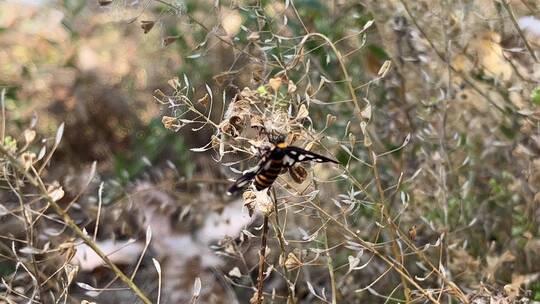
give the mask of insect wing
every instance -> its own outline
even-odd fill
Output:
[[[258,174],[262,171],[265,165],[268,161],[268,158],[264,157],[263,158],[256,167],[253,168],[237,179],[233,185],[229,187],[228,191],[227,189],[227,194],[230,195],[240,190],[250,183],[255,177]]]
[[[253,180],[257,173],[255,172],[248,172],[243,175],[237,180],[235,182],[232,186],[231,185],[227,191],[227,195],[231,195],[236,192],[243,188]]]
[[[286,155],[283,161],[283,164],[288,167],[292,167],[296,162],[311,161],[321,163],[326,162],[339,163],[334,160],[318,154],[294,146],[290,146],[286,148],[285,153]]]

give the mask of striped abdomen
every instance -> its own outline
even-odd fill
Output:
[[[280,173],[282,169],[282,159],[271,159],[266,168],[264,168],[260,173],[255,176],[255,180],[254,182],[255,188],[259,191],[269,187],[275,181],[277,177]]]

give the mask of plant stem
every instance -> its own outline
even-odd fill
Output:
[[[55,201],[49,196],[47,189],[40,177],[37,174],[36,177],[32,176],[29,171],[24,169],[16,158],[4,148],[4,146],[0,145],[0,154],[4,155],[18,172],[24,175],[30,183],[33,186],[39,189],[41,195],[48,203],[63,219],[66,225],[94,251],[112,270],[142,301],[143,303],[148,304],[152,303],[134,282],[121,271],[107,256],[92,239],[89,235],[84,232],[75,222],[67,212]]]
[[[266,213],[264,216],[262,231],[261,240],[261,246],[259,256],[258,280],[257,283],[257,299],[256,304],[262,304],[263,298],[264,276],[264,269],[266,250],[268,227],[269,216]]]

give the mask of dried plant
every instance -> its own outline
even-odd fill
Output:
[[[63,175],[52,165],[65,131],[83,137],[59,124],[55,138],[49,138],[31,122],[21,130],[8,124],[3,91],[0,156],[2,193],[0,254],[9,271],[0,284],[0,302],[55,302],[78,303],[82,301],[164,303],[345,303],[375,302],[410,303],[524,303],[539,297],[540,203],[540,34],[529,25],[540,8],[536,1],[472,1],[468,2],[391,0],[360,3],[349,1],[311,1],[312,7],[298,1],[215,2],[201,1],[184,5],[162,0],[127,4],[120,1],[98,1],[97,5],[111,16],[127,11],[122,19],[139,25],[131,27],[161,47],[181,53],[174,58],[184,73],[168,81],[168,87],[154,82],[154,101],[160,106],[162,126],[193,144],[184,166],[196,168],[189,172],[164,160],[166,169],[144,157],[145,170],[153,173],[119,184],[94,162],[86,171]],[[285,136],[286,143],[337,159],[339,164],[300,163],[281,173],[269,189],[258,191],[249,186],[241,195],[226,196],[226,189],[235,179],[257,164],[263,155],[274,147],[273,136]],[[39,85],[26,85],[21,96],[33,96]],[[110,79],[123,78],[128,70],[112,69]],[[100,84],[74,92],[90,95]],[[92,64],[80,62],[82,70]]]

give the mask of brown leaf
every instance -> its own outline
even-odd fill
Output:
[[[284,265],[287,269],[292,270],[290,269],[295,269],[302,266],[302,262],[300,260],[294,253],[290,252],[288,255],[286,261],[285,259]]]
[[[292,80],[289,80],[288,83],[288,93],[291,94],[295,93],[297,91],[297,87]]]
[[[36,135],[36,131],[28,129],[27,128],[24,132],[24,136],[26,144],[29,144],[35,139]]]
[[[141,21],[141,27],[144,31],[144,34],[146,34],[154,27],[155,23],[154,21]]]
[[[293,180],[297,183],[303,183],[306,179],[308,174],[306,170],[303,166],[299,165],[292,167],[289,171],[289,173]]]
[[[408,231],[409,238],[413,241],[417,240],[416,239],[417,233],[417,226],[415,225],[413,225]]]
[[[248,210],[250,217],[252,217],[254,212],[255,206],[255,202],[257,197],[255,193],[252,191],[248,190],[243,193],[244,205]]]
[[[275,77],[270,79],[268,84],[271,89],[275,92],[277,92],[282,84],[282,78],[280,77]]]
[[[221,132],[232,137],[237,137],[239,134],[235,127],[230,123],[226,121],[221,124],[220,129]]]
[[[101,6],[106,6],[110,5],[113,1],[111,0],[98,0],[98,4]]]
[[[302,104],[299,109],[296,118],[296,120],[301,120],[309,116],[309,112],[305,104]]]
[[[25,152],[20,156],[21,160],[21,164],[22,163],[25,170],[27,170],[31,167],[34,162],[36,158],[36,154],[31,152]]]
[[[165,128],[170,130],[173,129],[174,126],[177,120],[175,117],[165,116],[163,116],[162,120],[162,124],[163,124]]]
[[[492,281],[495,277],[495,274],[498,269],[506,262],[510,262],[515,260],[515,256],[509,251],[505,251],[502,255],[498,256],[487,256],[486,261],[487,265],[484,271],[486,275],[488,281]]]
[[[264,129],[264,119],[259,115],[252,115],[250,119],[250,126],[253,128],[257,128],[261,130]]]
[[[204,96],[198,100],[198,103],[204,106],[204,107],[208,107],[207,106],[209,102],[210,98],[208,94],[204,94],[206,95]]]
[[[178,39],[179,39],[180,36],[168,36],[164,38],[163,41],[164,46],[167,46],[173,43]]]

